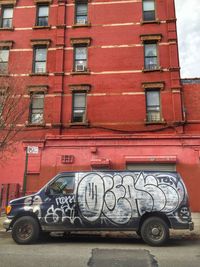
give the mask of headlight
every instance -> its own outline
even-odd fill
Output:
[[[9,205],[7,206],[6,207],[6,214],[8,215],[11,211],[12,207]]]

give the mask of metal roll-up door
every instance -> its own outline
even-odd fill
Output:
[[[139,170],[148,171],[176,171],[176,164],[162,163],[129,163],[126,165],[126,169],[128,170],[135,171]]]

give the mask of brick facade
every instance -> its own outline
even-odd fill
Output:
[[[19,126],[25,128],[19,137],[20,141],[16,146],[17,153],[11,153],[1,171],[1,182],[20,182],[22,186],[26,178],[25,188],[27,192],[36,191],[50,178],[61,170],[126,169],[129,164],[171,164],[181,173],[188,187],[193,210],[200,210],[197,187],[199,183],[199,152],[200,148],[198,100],[200,96],[198,80],[185,80],[181,83],[179,66],[175,11],[173,0],[155,0],[155,19],[146,22],[143,17],[143,5],[145,1],[139,0],[115,1],[93,0],[88,1],[56,0],[49,1],[29,0],[7,1],[1,0],[1,18],[5,6],[13,7],[13,19],[11,28],[0,27],[0,48],[9,47],[9,61],[7,79],[14,74],[17,85],[22,77],[24,82],[18,85],[19,89],[24,91],[24,104],[30,103],[32,93],[44,96],[44,103],[40,111],[41,120],[37,123],[31,118],[29,109],[24,115]],[[42,18],[43,26],[37,25],[39,11],[40,6],[49,7],[48,23]],[[77,7],[81,4],[87,4],[87,20],[83,21],[83,16],[77,24]],[[31,146],[39,148],[36,154],[31,153],[26,156],[26,149]],[[157,105],[152,105],[153,97],[157,97]],[[13,162],[17,162],[15,169],[4,166],[12,166]],[[81,12],[85,13],[83,5]]]

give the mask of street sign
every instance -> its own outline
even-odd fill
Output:
[[[28,146],[27,149],[27,153],[30,154],[38,154],[39,152],[39,147],[35,146]]]

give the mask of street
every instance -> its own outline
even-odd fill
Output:
[[[11,239],[11,234],[1,231],[0,234],[0,266],[12,267],[35,266],[46,267],[50,266],[54,267],[58,266],[77,267],[122,267],[120,266],[132,267],[199,267],[200,257],[200,240],[194,237],[189,237],[181,238],[177,236],[173,236],[165,247],[151,247],[143,243],[136,235],[118,238],[83,235],[72,235],[69,237],[56,236],[46,238],[33,245],[18,245]]]

